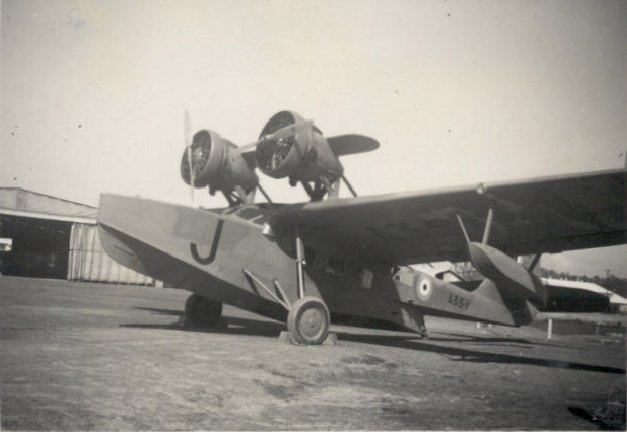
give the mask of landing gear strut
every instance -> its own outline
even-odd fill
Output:
[[[222,303],[210,299],[193,293],[187,300],[185,306],[186,324],[192,327],[201,328],[209,328],[217,326],[219,324],[222,312]]]
[[[318,345],[323,343],[327,337],[330,325],[330,313],[324,301],[319,298],[305,295],[304,268],[305,258],[304,247],[299,235],[298,230],[296,230],[295,240],[296,256],[297,286],[298,300],[291,305],[288,310],[288,315],[287,324],[289,332],[297,343],[309,345]]]
[[[295,241],[296,257],[297,295],[298,299],[293,303],[288,298],[280,283],[275,279],[273,283],[275,290],[270,289],[266,284],[249,269],[242,269],[252,289],[256,291],[258,287],[262,288],[265,292],[288,311],[287,324],[290,340],[299,344],[310,345],[320,345],[327,339],[331,322],[329,309],[324,301],[320,298],[305,294],[305,285],[304,268],[305,260],[304,247],[297,231]]]

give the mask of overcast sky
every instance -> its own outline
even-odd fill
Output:
[[[1,44],[1,135],[0,186],[16,186],[97,206],[100,192],[114,192],[191,205],[189,191],[178,173],[183,149],[183,111],[189,108],[194,129],[211,128],[239,145],[254,141],[267,119],[278,110],[292,109],[311,119],[328,135],[356,132],[377,138],[383,147],[375,153],[345,157],[344,168],[359,194],[365,195],[614,168],[623,166],[627,141],[627,1],[615,1],[455,1],[113,1],[2,1]],[[627,278],[625,246],[594,253],[584,252],[551,256],[543,264],[574,273],[602,273],[607,267]],[[262,183],[277,202],[305,200],[304,192],[263,176]],[[223,199],[198,193],[195,205],[223,206]]]

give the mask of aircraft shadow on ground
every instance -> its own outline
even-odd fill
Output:
[[[179,320],[170,324],[123,324],[119,327],[130,328],[134,328],[155,329],[205,333],[216,333],[238,335],[244,335],[270,337],[277,337],[280,332],[286,330],[286,326],[284,323],[225,316],[221,323],[217,326],[213,328],[196,328],[185,326],[182,321],[184,316],[184,312],[179,310],[164,309],[141,307],[133,307],[136,309],[148,311],[158,315],[173,316],[180,316]]]
[[[606,415],[593,415],[586,410],[580,407],[569,406],[567,409],[570,413],[577,417],[581,418],[597,426],[601,430],[625,430],[625,419],[624,415],[620,416],[619,415],[614,417]]]
[[[432,352],[446,356],[452,361],[518,364],[533,365],[556,368],[592,371],[606,373],[625,374],[625,369],[581,363],[479,351],[470,349],[438,345],[429,342],[478,343],[500,343],[508,345],[513,343],[545,345],[549,344],[531,342],[525,339],[497,338],[493,339],[468,335],[450,334],[455,338],[432,338],[425,342],[417,336],[411,335],[373,335],[336,332],[340,340],[406,349],[424,352]],[[185,312],[178,310],[136,307],[134,308],[147,311],[160,315],[182,317],[178,321],[170,324],[123,324],[119,327],[170,330],[193,332],[216,333],[224,334],[258,336],[276,338],[280,332],[286,330],[286,324],[278,322],[225,316],[226,320],[220,325],[211,329],[188,328],[181,323]]]
[[[451,342],[470,343],[480,345],[488,345],[497,344],[501,346],[510,346],[520,348],[531,349],[535,346],[558,347],[558,348],[574,350],[579,350],[582,348],[567,346],[560,344],[536,341],[532,341],[527,339],[511,337],[491,337],[490,335],[482,336],[475,336],[463,334],[447,333],[446,334],[453,337],[434,337],[430,336],[428,340],[434,342]]]
[[[176,316],[184,316],[185,312],[181,310],[165,309],[154,308],[144,307],[133,307],[133,309],[138,310],[142,310],[154,313],[155,314],[161,315]]]
[[[625,374],[625,369],[581,363],[538,358],[499,353],[485,352],[468,349],[431,344],[402,336],[383,336],[361,335],[341,333],[337,336],[342,340],[400,348],[431,352],[447,356],[452,361],[496,363],[520,364],[533,365],[556,368],[582,370],[608,373]]]
[[[452,333],[446,333],[448,337],[429,337],[429,341],[434,342],[452,342],[482,344],[498,344],[502,346],[515,346],[519,348],[531,349],[527,346],[520,346],[520,344],[525,345],[535,345],[552,346],[573,349],[577,348],[553,344],[538,342],[520,338],[472,336],[472,335]],[[245,326],[244,321],[249,321],[254,324],[248,328],[253,329],[265,323],[275,326],[271,327],[279,332],[285,330],[285,324],[274,322],[249,320],[231,317],[227,317],[229,325],[241,326]],[[149,307],[133,307],[133,309],[147,311],[158,315],[183,317],[186,313],[181,310],[153,308]],[[182,328],[178,324],[174,329],[199,332],[216,331],[215,329],[211,330],[204,329]],[[417,339],[421,339],[421,337],[409,334],[401,336],[395,336],[406,340]],[[158,328],[170,328],[170,325],[155,326]],[[273,333],[268,336],[274,336]]]

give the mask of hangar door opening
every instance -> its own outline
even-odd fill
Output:
[[[60,221],[8,215],[0,215],[0,237],[12,239],[12,246],[10,251],[0,251],[0,273],[5,275],[61,279],[66,279],[68,267],[68,261],[71,227],[71,223]]]
[[[102,247],[97,231],[97,225],[74,223],[71,229],[70,242],[69,263],[67,276],[69,281],[98,282],[140,285],[155,285],[156,281],[152,278],[136,272],[133,270],[123,266],[113,260],[107,255]]]

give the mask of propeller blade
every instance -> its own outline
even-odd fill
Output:
[[[184,121],[184,136],[185,144],[187,148],[188,161],[190,174],[190,188],[192,203],[194,200],[194,175],[192,159],[192,153],[191,120],[190,115],[188,110],[185,110]]]

